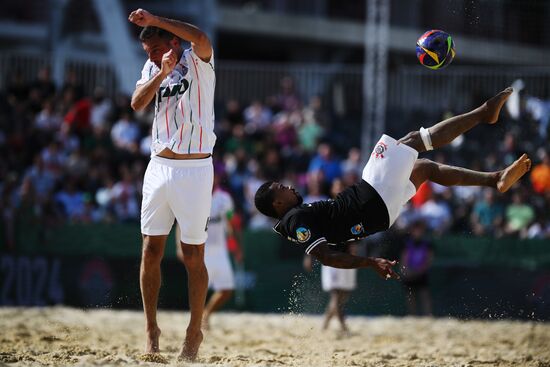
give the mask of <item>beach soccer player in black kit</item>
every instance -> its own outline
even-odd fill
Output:
[[[481,123],[493,124],[497,122],[500,110],[514,89],[507,88],[472,111],[440,122],[429,128],[411,132],[398,141],[384,134],[375,147],[363,171],[361,181],[343,191],[335,199],[304,204],[301,196],[294,188],[275,182],[266,182],[255,193],[255,206],[263,214],[280,220],[273,229],[280,235],[291,241],[304,246],[306,253],[315,257],[324,265],[339,268],[356,268],[371,267],[383,278],[400,278],[393,268],[396,262],[381,258],[365,258],[333,250],[333,245],[362,238],[377,232],[386,230],[394,223],[402,208],[413,195],[422,183],[428,180],[446,186],[488,186],[504,193],[530,169],[531,161],[525,153],[504,170],[493,172],[480,172],[458,167],[440,164],[427,159],[418,159],[419,153],[444,146],[460,135]]]

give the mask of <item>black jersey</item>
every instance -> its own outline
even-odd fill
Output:
[[[293,208],[273,227],[274,231],[291,241],[305,246],[305,251],[308,255],[313,248],[322,243],[337,244],[360,239],[374,233],[388,229],[389,225],[389,215],[385,204],[380,196],[372,186],[361,179],[361,182],[345,189],[333,200],[325,200],[312,203],[307,203]]]

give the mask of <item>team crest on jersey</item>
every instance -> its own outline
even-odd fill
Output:
[[[381,142],[378,142],[372,154],[375,158],[384,158],[384,152],[388,151],[387,150],[387,145],[384,143],[380,141]]]
[[[306,242],[310,239],[311,235],[311,234],[310,230],[304,227],[299,227],[296,231],[296,235],[298,242],[302,243]]]
[[[359,235],[363,233],[364,231],[364,229],[362,223],[359,223],[351,227],[351,233],[354,235]]]

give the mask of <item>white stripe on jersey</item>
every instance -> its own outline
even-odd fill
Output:
[[[215,87],[214,54],[208,63],[203,61],[189,48],[184,51],[178,63],[170,75],[165,78],[155,96],[155,113],[152,130],[151,156],[155,155],[166,148],[178,153],[188,154],[193,153],[212,153],[216,138],[214,131],[214,93]],[[142,75],[136,86],[144,84],[161,70],[148,59],[142,70]]]

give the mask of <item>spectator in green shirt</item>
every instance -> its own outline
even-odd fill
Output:
[[[535,212],[532,206],[526,203],[523,192],[514,192],[512,199],[512,203],[507,206],[505,215],[506,221],[506,226],[505,230],[507,234],[515,236],[518,235],[523,238],[527,229],[530,224],[535,218]]]

